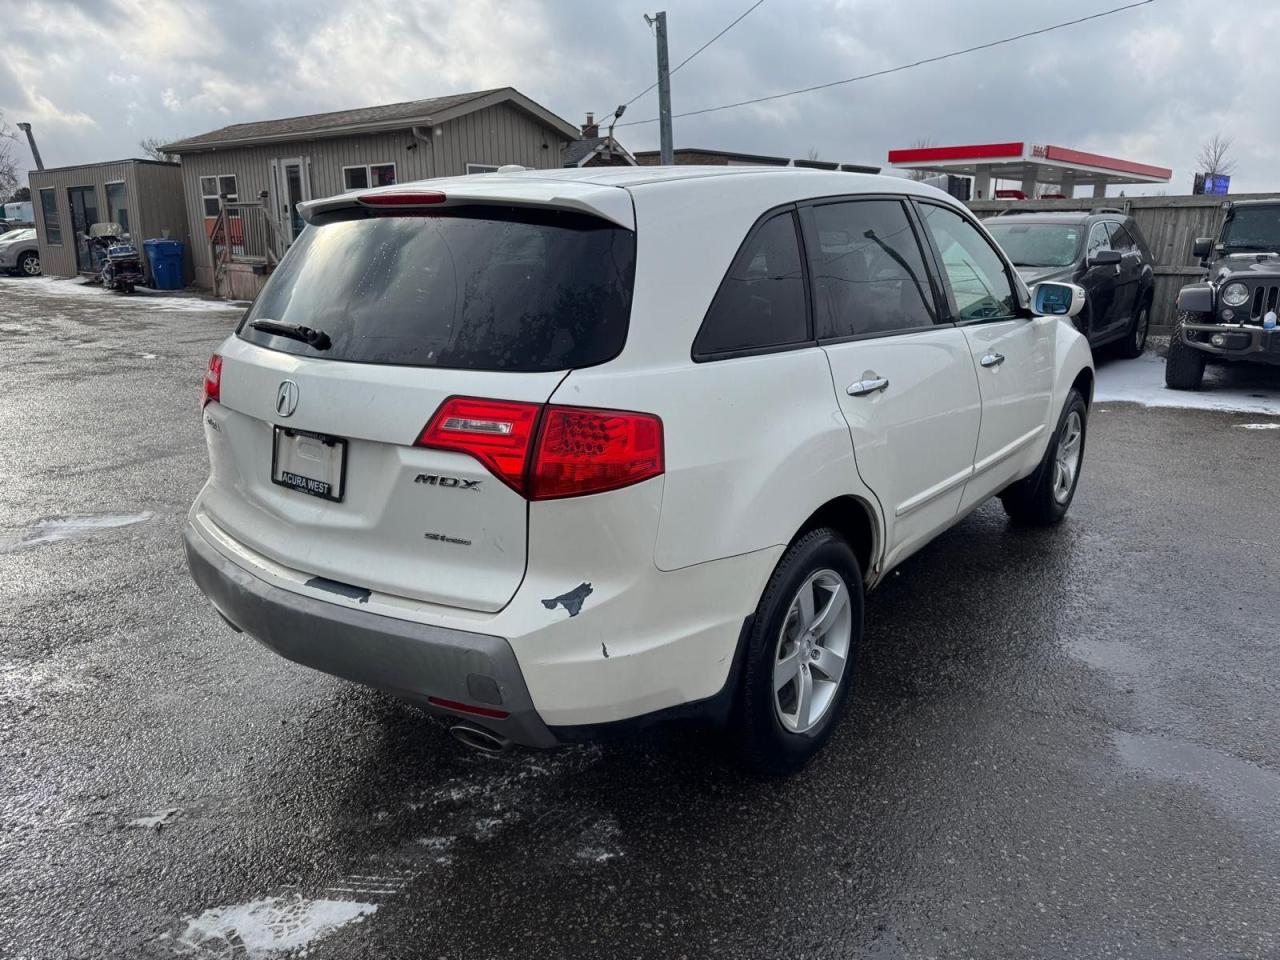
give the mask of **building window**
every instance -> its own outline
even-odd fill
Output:
[[[352,190],[393,185],[397,183],[396,168],[394,163],[348,166],[343,168],[344,190]]]
[[[107,204],[107,216],[108,222],[118,223],[125,234],[129,234],[130,230],[126,186],[123,180],[104,184]]]
[[[235,175],[221,175],[200,177],[200,187],[205,218],[217,218],[220,208],[220,196],[225,194],[225,199],[230,202],[234,202],[238,200],[237,180]]]
[[[499,168],[497,165],[493,165],[473,163],[466,163],[466,174],[476,174],[497,172]]]
[[[44,234],[45,242],[50,245],[62,245],[62,235],[54,188],[46,188],[39,191],[44,224]]]

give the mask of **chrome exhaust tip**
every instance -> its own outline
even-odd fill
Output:
[[[449,732],[458,741],[468,747],[477,751],[493,755],[502,754],[512,745],[510,740],[484,728],[463,723],[459,723],[450,727]]]

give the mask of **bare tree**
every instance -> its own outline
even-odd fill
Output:
[[[173,142],[164,139],[153,137],[147,137],[142,139],[138,142],[138,146],[149,159],[160,161],[173,161],[177,159],[176,156],[166,153],[159,148],[166,143]]]
[[[14,130],[8,126],[2,114],[0,114],[0,198],[8,198],[18,188],[20,181],[17,154],[15,144],[18,138]]]
[[[815,161],[819,159],[819,150],[815,147],[810,147],[807,152],[806,156],[809,161]]]
[[[1196,160],[1199,171],[1206,174],[1229,175],[1235,168],[1236,164],[1234,159],[1230,158],[1229,154],[1234,140],[1219,133],[1216,133],[1202,144]]]
[[[938,144],[932,137],[919,137],[910,144],[910,149],[926,149],[934,147]],[[935,174],[922,170],[911,170],[908,174],[909,179],[918,182],[923,181],[935,175]]]

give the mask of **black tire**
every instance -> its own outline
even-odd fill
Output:
[[[1139,357],[1144,351],[1150,326],[1150,302],[1145,300],[1140,305],[1132,320],[1129,328],[1124,338],[1118,343],[1116,351],[1117,355],[1123,358],[1132,359]]]
[[[732,732],[743,764],[754,773],[778,777],[798,771],[823,747],[842,714],[855,681],[863,628],[864,587],[860,568],[851,547],[836,530],[821,527],[802,536],[789,547],[770,578],[758,606],[746,642],[742,676]],[[827,709],[813,727],[800,733],[786,729],[775,708],[774,671],[781,636],[790,609],[802,586],[818,571],[836,572],[847,591],[850,619],[849,644],[843,672]]]
[[[1083,466],[1087,434],[1088,410],[1082,395],[1073,388],[1067,399],[1055,430],[1047,446],[1044,457],[1034,473],[1004,490],[999,496],[1007,514],[1014,522],[1034,526],[1052,526],[1063,519],[1073,500]],[[1059,447],[1063,440],[1065,429],[1073,413],[1079,415],[1079,456],[1074,475],[1063,499],[1055,495],[1055,465]]]
[[[1171,337],[1165,368],[1165,378],[1166,386],[1172,389],[1187,390],[1196,390],[1201,388],[1206,364],[1206,357],[1205,353],[1185,343],[1183,337],[1183,327],[1185,323],[1199,322],[1204,318],[1201,314],[1180,310],[1177,315],[1177,323]]]
[[[32,252],[27,252],[20,257],[17,263],[16,269],[18,274],[22,276],[33,277],[40,276],[42,272],[41,268],[39,254]]]

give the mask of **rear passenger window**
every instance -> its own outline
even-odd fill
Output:
[[[694,343],[694,357],[783,346],[808,341],[804,283],[794,213],[787,212],[776,215],[757,229],[738,254],[720,286]]]
[[[811,241],[811,266],[815,295],[815,324],[819,339],[888,333],[931,325],[936,320],[929,282],[919,245],[902,204],[892,200],[869,200],[823,204],[812,209],[815,236]]]

